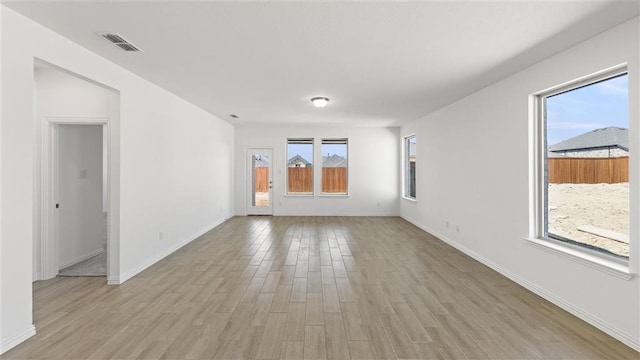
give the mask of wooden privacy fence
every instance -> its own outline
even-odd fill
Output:
[[[341,193],[345,194],[347,191],[347,167],[333,167],[329,168],[322,168],[322,193]]]
[[[313,167],[288,167],[288,193],[313,193]],[[322,193],[347,193],[347,167],[332,167],[330,168],[322,168]]]
[[[548,178],[549,183],[586,183],[590,184],[597,183],[617,183],[628,182],[628,157],[620,157],[616,158],[547,158]]]
[[[313,167],[288,167],[288,193],[313,193]]]
[[[253,170],[255,171],[254,175],[255,183],[255,192],[268,192],[269,184],[269,167],[257,167]]]

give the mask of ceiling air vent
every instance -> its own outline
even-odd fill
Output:
[[[98,34],[110,42],[124,50],[130,52],[140,52],[141,50],[130,42],[119,35],[114,33],[106,33],[102,34]]]

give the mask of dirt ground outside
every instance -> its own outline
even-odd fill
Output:
[[[619,183],[617,184],[549,184],[548,197],[549,213],[549,232],[579,242],[595,246],[623,256],[629,256],[629,245],[624,243],[576,230],[579,226],[588,225],[629,235],[629,183]]]
[[[258,207],[264,207],[269,206],[269,193],[267,192],[256,192],[255,195],[255,206]]]

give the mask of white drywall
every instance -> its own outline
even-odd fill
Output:
[[[628,61],[629,79],[631,160],[630,164],[631,192],[631,239],[631,269],[637,271],[639,252],[639,159],[637,155],[640,132],[638,106],[639,63],[639,22],[637,18],[582,43],[442,109],[402,127],[400,135],[417,134],[417,202],[401,200],[402,216],[470,254],[515,280],[601,328],[626,343],[640,350],[640,283],[637,277],[625,280],[545,250],[524,239],[530,234],[530,154],[529,150],[530,110],[529,96],[534,93]]]
[[[40,62],[36,64],[34,78],[35,83],[37,115],[41,117],[54,118],[106,118],[110,116],[109,103],[108,97],[110,90],[93,83]]]
[[[235,179],[245,179],[247,167],[245,149],[252,147],[273,147],[273,193],[274,215],[380,216],[385,215],[399,215],[399,137],[398,128],[390,128],[298,126],[237,126],[235,134]],[[286,196],[286,138],[308,138],[314,138],[314,178],[315,196]],[[322,138],[348,138],[348,196],[321,196],[321,159],[320,146]],[[237,181],[235,189],[235,207],[237,215],[246,215],[247,193],[245,181]]]
[[[34,59],[37,58],[116,90],[119,94],[119,101],[111,95],[109,101],[110,125],[109,142],[111,149],[110,170],[112,182],[109,200],[111,204],[110,235],[115,241],[113,249],[118,255],[120,263],[112,264],[111,283],[122,282],[224,220],[233,214],[233,126],[106,60],[5,7],[0,5],[1,59],[1,82],[0,166],[1,257],[0,308],[0,354],[33,334],[32,315],[32,249],[35,203],[34,187],[36,183],[34,156],[39,138],[35,130],[34,73]]]
[[[60,205],[58,212],[59,220],[58,225],[59,235],[58,242],[59,270],[100,253],[103,248],[103,238],[102,195],[102,125],[60,125],[58,133],[58,166],[59,184],[58,201]]]

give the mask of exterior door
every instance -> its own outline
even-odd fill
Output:
[[[272,158],[272,149],[260,148],[251,148],[247,150],[247,159],[248,167],[247,176],[247,200],[248,198],[247,211],[248,215],[273,215],[273,207]]]

